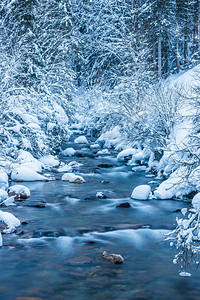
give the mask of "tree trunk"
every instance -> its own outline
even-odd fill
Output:
[[[176,41],[176,59],[177,69],[177,73],[181,72],[180,71],[180,66],[179,51],[179,38],[177,34]]]
[[[188,7],[186,7],[185,16],[184,31],[184,66],[186,66],[187,62],[187,44],[188,28]]]
[[[193,38],[193,53],[196,57],[198,50],[198,30],[199,14],[199,0],[195,0],[194,3],[194,21]]]
[[[159,34],[158,41],[158,78],[161,79],[162,75],[162,62],[161,60],[162,54],[161,50],[162,52],[161,47],[161,34]]]

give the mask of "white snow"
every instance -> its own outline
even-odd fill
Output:
[[[8,186],[8,175],[3,171],[1,171],[0,174],[0,188],[2,189],[6,189]]]
[[[110,130],[103,133],[101,135],[97,140],[96,143],[97,141],[100,145],[104,145],[105,148],[113,148],[111,147],[117,148],[120,143],[121,145],[122,141],[122,137],[120,133],[120,127],[118,126],[113,127],[115,128],[110,129]]]
[[[30,191],[26,186],[22,185],[14,185],[8,188],[8,192],[9,194],[12,193],[20,194],[25,193],[29,198],[31,194]]]
[[[28,123],[27,127],[28,127],[36,131],[40,131],[41,129],[41,128],[38,124],[34,123]]]
[[[72,171],[72,167],[69,165],[62,162],[61,163],[58,169],[56,170],[59,172],[71,172]]]
[[[151,187],[148,185],[140,185],[138,186],[134,189],[132,193],[131,198],[139,200],[146,200],[150,197],[151,193]]]
[[[7,191],[3,190],[5,189],[0,189],[0,201],[2,201],[8,198],[8,194]]]
[[[66,156],[70,156],[70,157],[75,155],[76,151],[72,148],[66,148],[66,149],[62,151],[62,154]]]
[[[38,160],[46,166],[49,167],[55,167],[59,165],[60,163],[59,161],[55,156],[51,155],[47,155],[42,157]]]
[[[190,277],[191,275],[191,273],[183,271],[179,273],[180,276],[185,277]]]
[[[0,210],[0,220],[5,223],[8,227],[8,229],[7,230],[3,230],[5,231],[3,232],[10,233],[14,232],[15,228],[19,226],[20,226],[21,223],[19,219],[18,219],[12,214],[8,212],[4,212]]]
[[[99,155],[105,155],[110,154],[109,150],[107,149],[103,149],[99,151],[96,153]]]
[[[75,182],[76,180],[80,180],[84,182],[85,182],[85,181],[82,176],[76,175],[72,173],[66,173],[62,176],[62,180],[65,181],[69,181],[71,183]]]
[[[98,144],[92,144],[94,145],[90,145],[91,150],[92,149],[95,149],[100,148],[100,145]]]
[[[87,144],[88,142],[86,137],[84,136],[80,136],[78,137],[73,141],[76,143]]]
[[[23,150],[20,150],[19,153],[18,157],[16,161],[19,165],[23,165],[30,168],[35,170],[36,171],[41,172],[44,167],[44,164],[36,159],[37,158],[34,158],[32,154],[27,151]],[[14,165],[15,167],[15,164]]]
[[[39,174],[34,170],[30,168],[21,166],[13,170],[11,174],[11,178],[14,182],[14,180],[25,181],[40,181],[48,179],[42,175]]]
[[[192,206],[193,204],[194,209],[199,211],[200,209],[200,193],[197,193],[194,197],[192,201]]]
[[[122,151],[117,155],[117,159],[120,161],[122,161],[126,159],[126,157],[132,156],[132,155],[137,153],[139,151],[133,148],[129,148],[127,149],[126,149]]]
[[[134,165],[138,163],[139,162],[140,164],[144,164],[144,163],[148,162],[148,160],[150,157],[151,153],[149,149],[147,148],[146,148],[142,150],[137,150],[136,152],[132,154],[132,158],[131,159],[128,163],[128,165]]]
[[[103,199],[105,196],[103,192],[97,192],[96,195],[97,198]]]
[[[170,175],[170,177],[166,180],[162,182],[154,193],[155,197],[158,199],[170,199],[174,197],[181,199],[183,196],[188,194],[193,191],[194,188],[190,183],[189,177],[188,180],[185,180],[185,176],[187,173],[187,169],[184,167],[180,167]]]

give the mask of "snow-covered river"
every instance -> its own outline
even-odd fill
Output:
[[[19,205],[5,210],[11,212],[21,220],[26,221],[15,234],[3,235],[4,245],[0,250],[0,291],[1,299],[79,299],[83,300],[94,299],[186,299],[199,299],[200,291],[199,281],[200,275],[199,270],[193,270],[192,277],[180,277],[178,273],[178,266],[172,263],[174,252],[163,241],[163,234],[174,227],[175,219],[180,213],[176,211],[186,206],[184,202],[155,200],[141,201],[132,200],[130,196],[133,188],[140,184],[147,184],[156,179],[148,177],[142,172],[132,172],[130,167],[117,161],[115,150],[109,152],[111,154],[97,155],[97,149],[91,149],[89,144],[85,145],[68,143],[67,147],[72,147],[76,149],[78,154],[73,159],[82,164],[76,172],[87,181],[82,184],[77,184],[61,181],[62,173],[53,173],[57,180],[46,182],[31,182],[24,183],[31,191],[31,197]],[[122,265],[114,265],[102,259],[102,254],[104,250],[110,253],[121,254],[125,260]],[[116,208],[116,205],[129,201],[131,208]],[[96,196],[97,192],[103,192],[107,199],[100,199]],[[67,163],[72,159],[60,156],[61,160]],[[157,184],[151,183],[152,189]]]

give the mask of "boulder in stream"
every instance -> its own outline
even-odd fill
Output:
[[[72,173],[66,173],[62,176],[62,180],[65,181],[67,181],[71,183],[76,183],[81,184],[79,183],[84,183],[85,181],[82,176],[76,175]]]
[[[116,206],[116,208],[130,208],[131,206],[129,202],[124,202],[126,203],[122,203]]]
[[[145,200],[149,199],[149,198],[151,195],[151,187],[148,185],[140,185],[138,186],[134,189],[132,193],[131,198],[138,200]]]
[[[105,250],[102,255],[102,256],[105,260],[109,261],[113,264],[122,264],[124,262],[124,258],[119,254],[108,254]]]

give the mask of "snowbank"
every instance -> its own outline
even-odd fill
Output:
[[[47,155],[42,157],[38,160],[45,165],[47,167],[57,167],[60,163],[59,161],[55,156],[51,155]]]
[[[46,180],[48,179],[44,176],[39,174],[34,170],[27,167],[22,166],[13,170],[11,174],[11,179],[14,181],[41,181]]]

